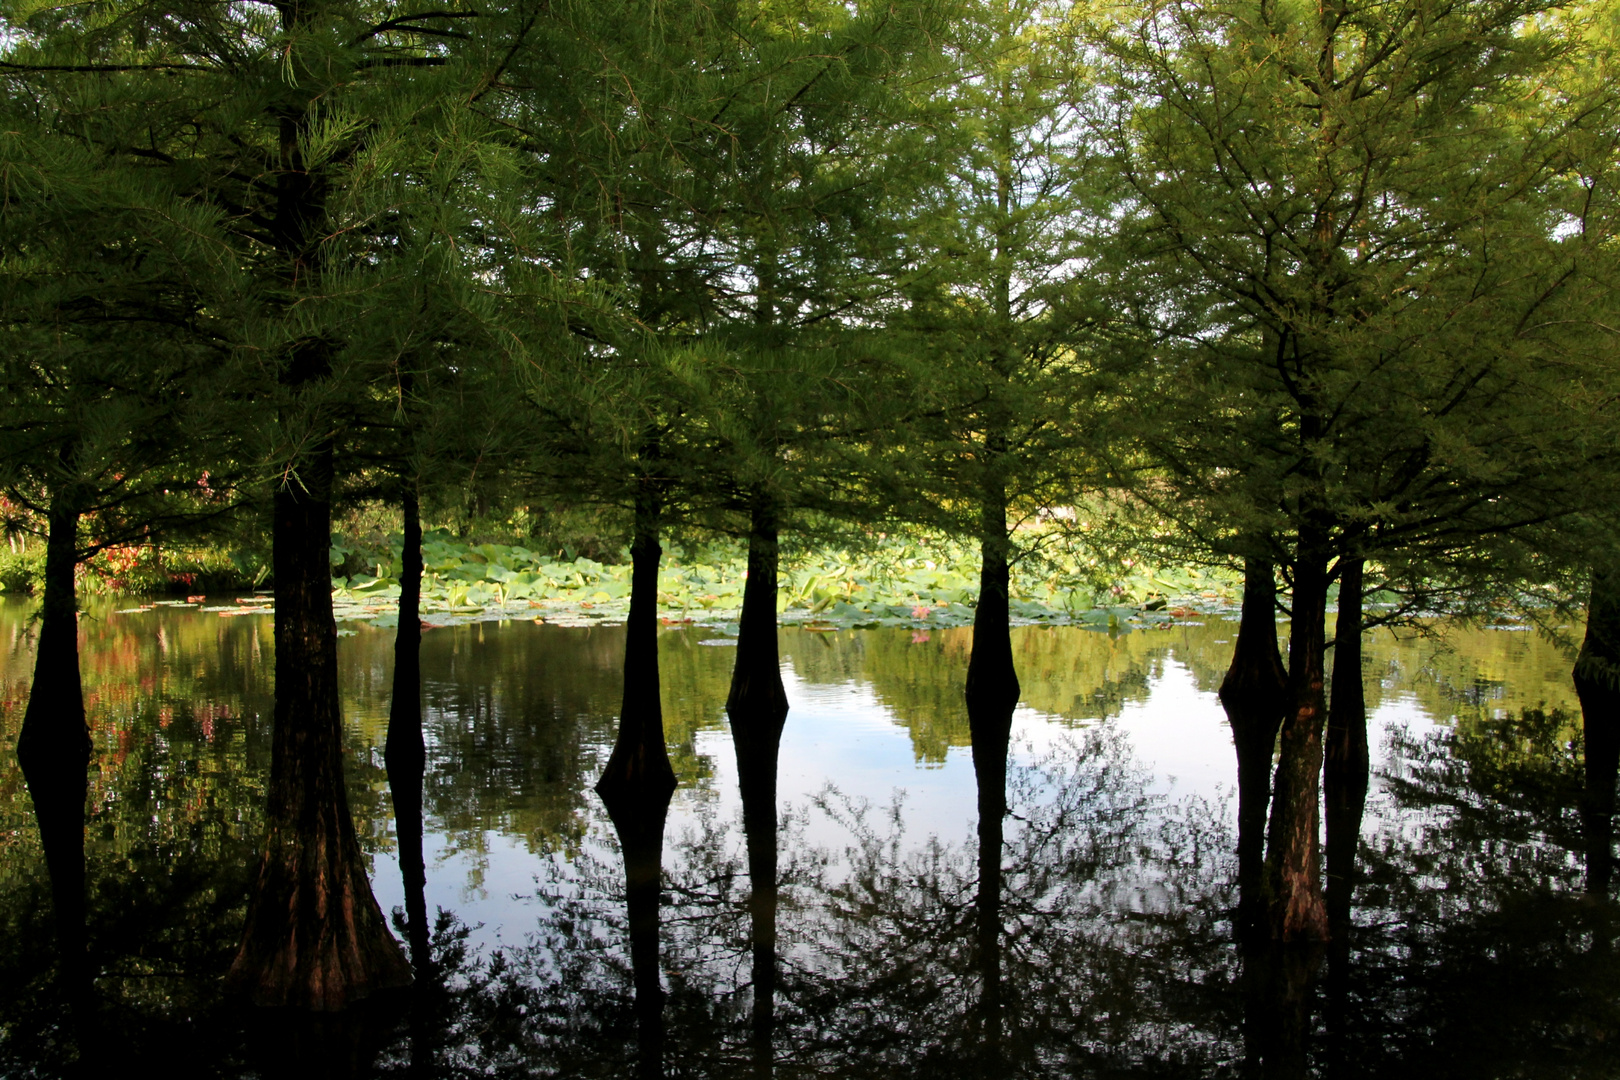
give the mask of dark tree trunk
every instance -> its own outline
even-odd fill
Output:
[[[391,935],[369,886],[346,795],[329,558],[331,512],[332,450],[328,445],[309,456],[298,479],[283,486],[274,496],[273,557],[275,580],[275,715],[267,812],[267,834],[242,943],[226,982],[257,1004],[333,1012],[379,991],[410,985],[410,966]]]
[[[1362,669],[1363,561],[1347,558],[1341,563],[1339,605],[1335,631],[1333,687],[1327,723],[1324,770],[1324,797],[1326,821],[1327,902],[1334,936],[1347,927],[1355,872],[1355,860],[1369,782],[1370,759]]]
[[[1335,629],[1334,672],[1328,714],[1324,761],[1324,788],[1327,892],[1326,898],[1330,935],[1325,1011],[1330,1050],[1330,1072],[1344,1076],[1348,1040],[1346,1031],[1353,897],[1356,875],[1356,858],[1369,783],[1370,759],[1362,666],[1363,586],[1364,562],[1346,557],[1340,564],[1339,607]]]
[[[661,502],[653,480],[643,479],[634,508],[631,603],[627,620],[622,705],[616,744],[595,789],[608,809],[625,855],[629,928],[638,1030],[638,1075],[644,1080],[663,1077],[663,1001],[659,960],[659,897],[663,828],[676,780],[667,752],[662,723],[657,645],[657,593],[661,547],[659,541]]]
[[[767,1076],[772,1072],[777,975],[776,922],[778,906],[776,797],[779,747],[788,707],[780,671],[776,613],[779,552],[777,507],[767,494],[756,493],[751,510],[748,568],[741,613],[736,661],[727,706],[737,759],[751,887],[749,903],[752,953],[752,1038],[756,1075]]]
[[[407,934],[412,963],[419,980],[430,978],[430,937],[425,898],[425,862],[423,846],[423,785],[425,765],[425,744],[422,730],[420,648],[421,639],[420,592],[423,567],[421,548],[422,534],[418,498],[413,481],[407,481],[402,498],[403,521],[401,586],[390,713],[384,756],[395,814],[396,835],[406,904]]]
[[[17,745],[17,754],[34,808],[51,884],[54,918],[65,986],[75,995],[89,988],[86,946],[85,806],[92,746],[86,723],[79,664],[75,579],[77,561],[76,534],[79,514],[70,497],[55,495],[50,506],[41,623],[32,684]]]
[[[627,909],[637,1025],[638,1062],[637,1073],[640,1080],[659,1080],[663,1077],[664,1001],[660,968],[660,898],[662,841],[667,812],[673,791],[673,782],[669,787],[629,789],[607,804],[625,858]]]
[[[659,541],[661,506],[658,494],[651,481],[644,481],[635,503],[631,556],[632,564],[631,600],[626,626],[623,693],[616,743],[595,789],[612,814],[619,800],[632,807],[659,800],[665,805],[677,784],[663,735],[658,662],[657,591],[662,550]]]
[[[1320,963],[1319,946],[1293,947],[1274,942],[1263,942],[1246,951],[1242,962],[1245,988],[1244,1040],[1245,1044],[1245,1077],[1269,1080],[1305,1080],[1309,1075],[1309,1044],[1313,982]]]
[[[1234,934],[1240,943],[1252,943],[1265,934],[1264,863],[1265,826],[1270,793],[1273,756],[1286,707],[1287,676],[1279,650],[1276,627],[1276,590],[1273,564],[1266,559],[1247,559],[1240,624],[1230,666],[1218,693],[1232,729],[1238,769],[1238,904],[1234,920]]]
[[[1004,482],[994,461],[1003,451],[991,446],[986,453],[990,459],[980,505],[981,565],[980,589],[973,623],[973,641],[966,680],[966,694],[971,715],[976,708],[994,713],[1015,708],[1020,692],[1010,641],[1010,614],[1009,609],[1011,544],[1006,527],[1007,502]]]
[[[1582,709],[1585,753],[1585,788],[1580,809],[1586,845],[1586,889],[1594,895],[1607,895],[1612,877],[1616,773],[1620,766],[1620,574],[1608,569],[1593,572],[1585,637],[1574,671],[1574,681]]]
[[[1330,936],[1321,883],[1320,820],[1320,783],[1323,760],[1325,627],[1326,595],[1329,582],[1325,537],[1302,533],[1295,560],[1287,710],[1281,730],[1279,763],[1276,770],[1268,833],[1267,882],[1270,892],[1270,926],[1272,938],[1285,942],[1324,941]]]
[[[980,983],[977,1023],[979,1076],[999,1076],[1003,1069],[1005,1032],[1002,969],[1002,861],[1005,817],[1007,810],[1006,785],[1013,705],[989,708],[968,702],[972,757],[976,781],[978,817],[978,878],[975,907],[976,923],[975,955]]]
[[[778,732],[788,710],[780,669],[777,616],[779,549],[779,516],[775,501],[766,493],[756,493],[751,504],[747,571],[740,617],[736,659],[727,702],[729,714],[742,710],[748,721],[774,716]]]

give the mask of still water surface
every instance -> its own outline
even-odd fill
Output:
[[[671,1076],[1274,1075],[1600,1076],[1620,1073],[1620,987],[1608,907],[1581,898],[1577,713],[1566,651],[1534,632],[1448,628],[1436,636],[1370,634],[1365,668],[1375,776],[1364,829],[1355,936],[1340,953],[1313,961],[1285,1010],[1254,988],[1228,938],[1234,862],[1233,748],[1215,693],[1236,626],[1212,617],[1118,637],[1069,626],[1013,631],[1024,696],[1016,717],[993,965],[977,911],[976,783],[962,691],[971,631],[781,631],[790,709],[780,755],[779,980],[763,1045],[750,983],[747,855],[724,704],[734,650],[710,630],[670,627],[659,637],[666,733],[680,783],[664,831],[662,912],[663,1062]],[[180,1073],[236,1076],[316,1069],[333,1074],[635,1076],[636,1042],[619,847],[591,785],[610,751],[619,696],[622,630],[562,628],[517,621],[438,628],[423,636],[428,908],[442,910],[438,943],[445,987],[429,1006],[379,1015],[368,1032],[285,1034],[219,1003],[214,986],[234,947],[261,832],[273,647],[270,617],[167,606],[121,614],[100,603],[83,620],[85,693],[97,751],[88,847],[101,1028],[117,1037],[121,1067],[147,1055]],[[12,755],[33,660],[29,603],[0,599],[0,1073],[54,1075],[88,1052],[52,1010],[47,888],[26,792]],[[392,663],[392,632],[363,627],[340,641],[351,804],[384,910],[404,906],[382,752]]]

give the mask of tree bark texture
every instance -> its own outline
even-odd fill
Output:
[[[1252,942],[1265,933],[1264,867],[1265,831],[1277,737],[1287,705],[1287,674],[1279,651],[1276,624],[1276,594],[1274,566],[1268,559],[1246,559],[1245,580],[1239,629],[1231,662],[1218,693],[1232,729],[1238,769],[1238,903],[1233,930],[1239,942]]]
[[[1012,654],[1009,610],[1011,545],[1006,526],[1007,497],[997,460],[1004,451],[992,445],[987,451],[988,462],[980,506],[981,562],[980,586],[973,626],[973,641],[966,680],[966,695],[971,713],[976,708],[993,711],[1015,709],[1021,691]]]
[[[667,752],[662,724],[658,656],[657,591],[662,550],[659,541],[661,504],[651,482],[644,481],[635,503],[632,545],[631,601],[627,619],[621,712],[615,745],[595,789],[612,814],[618,800],[631,807],[661,799],[665,806],[677,783]]]
[[[1282,942],[1326,941],[1329,931],[1321,881],[1320,822],[1320,783],[1323,761],[1325,637],[1326,596],[1329,580],[1324,538],[1302,534],[1295,559],[1287,708],[1281,732],[1268,832],[1267,883],[1270,894],[1270,936]]]
[[[395,815],[395,826],[406,906],[407,935],[413,969],[420,980],[430,976],[430,938],[425,899],[425,860],[423,846],[423,783],[425,767],[425,744],[422,727],[420,645],[421,641],[420,596],[423,569],[420,509],[414,481],[408,481],[401,500],[403,521],[401,585],[389,721],[384,754]]]
[[[1594,895],[1607,895],[1613,874],[1613,824],[1617,772],[1620,768],[1620,573],[1608,568],[1593,572],[1585,636],[1574,670],[1574,680],[1583,715],[1585,784],[1581,807],[1582,824],[1586,845],[1586,889]]]
[[[88,987],[86,924],[85,810],[92,745],[86,723],[79,663],[75,578],[77,562],[76,536],[79,514],[70,495],[56,495],[47,515],[48,534],[40,629],[32,683],[16,750],[32,802],[51,884],[55,925],[65,984],[75,993]]]
[[[753,1006],[752,1041],[756,1076],[772,1074],[777,970],[778,853],[776,797],[780,740],[789,708],[781,676],[776,613],[779,557],[777,504],[767,494],[760,492],[752,499],[747,575],[740,618],[737,654],[727,705],[737,760],[750,878],[750,915]]]
[[[273,534],[275,587],[275,707],[265,844],[242,943],[226,981],[257,1004],[333,1012],[380,991],[410,985],[411,968],[390,933],[369,886],[346,795],[329,556],[331,513],[332,451],[329,445],[310,454],[300,479],[286,483],[274,496]]]

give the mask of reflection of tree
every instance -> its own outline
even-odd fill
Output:
[[[1067,721],[1092,721],[1117,716],[1125,704],[1147,700],[1153,682],[1163,675],[1165,662],[1173,658],[1188,667],[1199,687],[1212,692],[1224,668],[1235,626],[1212,617],[1202,622],[1116,634],[1072,627],[1025,626],[1012,630],[1012,646],[1021,686],[1021,703],[1045,715]],[[782,652],[802,681],[821,684],[853,681],[869,684],[886,709],[909,731],[917,761],[942,763],[951,747],[970,747],[972,740],[963,700],[972,629],[964,627],[931,631],[925,636],[905,628],[821,633],[784,628]]]
[[[623,632],[620,628],[570,629],[527,623],[448,626],[425,633],[422,642],[424,726],[429,746],[424,798],[430,828],[446,835],[449,850],[484,854],[490,832],[522,838],[532,849],[577,843],[586,826],[581,807],[613,740],[612,723],[622,692]],[[719,727],[729,674],[730,649],[698,647],[699,631],[665,631],[658,638],[665,726],[671,760],[683,785],[703,785],[713,770],[694,747],[695,732]],[[386,700],[392,648],[392,635],[365,630],[344,641],[347,684],[373,705]],[[373,724],[369,735],[380,743],[381,731]]]
[[[1615,909],[1583,898],[1579,803],[1583,787],[1579,741],[1569,741],[1570,716],[1530,709],[1516,717],[1491,719],[1420,738],[1397,734],[1382,780],[1395,806],[1363,848],[1366,871],[1358,898],[1356,952],[1349,988],[1348,1075],[1376,1075],[1396,1068],[1409,1075],[1472,1077],[1615,1075],[1620,1053],[1611,1033],[1620,1028],[1620,967],[1614,963]]]
[[[1580,869],[1569,853],[1582,850],[1578,804],[1583,785],[1580,742],[1571,718],[1560,711],[1527,710],[1517,717],[1487,720],[1417,738],[1397,730],[1390,747],[1391,767],[1384,772],[1383,783],[1399,809],[1398,830],[1383,837],[1372,855],[1373,865],[1387,867],[1393,860],[1418,873],[1422,884],[1406,883],[1410,903],[1454,903],[1505,888],[1542,888],[1568,885]],[[1435,884],[1443,887],[1443,894],[1430,894]]]
[[[1340,1075],[1552,1076],[1620,1074],[1607,1033],[1620,1028],[1610,908],[1582,899],[1581,749],[1574,715],[1536,710],[1508,719],[1483,714],[1422,737],[1401,734],[1389,746],[1366,835],[1347,978],[1290,999],[1295,973],[1283,968],[1247,1002],[1225,920],[1233,868],[1223,808],[1158,802],[1109,725],[1086,728],[1076,749],[1010,772],[996,934],[1002,1040],[998,1070],[1011,1077],[1122,1074],[1237,1076],[1245,1053]],[[92,934],[100,976],[95,1045],[116,1046],[120,1064],[155,1060],[177,1075],[260,1072],[275,1035],[242,1030],[215,993],[237,933],[262,821],[268,640],[261,617],[226,618],[160,610],[96,620],[83,657],[98,759],[89,836]],[[445,754],[437,814],[491,830],[542,820],[503,815],[502,786],[520,807],[554,807],[571,829],[527,832],[556,876],[535,904],[537,935],[525,945],[479,956],[454,920],[440,920],[434,952],[446,967],[408,1023],[398,1015],[357,1043],[341,1032],[316,1045],[380,1047],[376,1070],[442,1076],[633,1076],[636,1022],[623,867],[603,817],[574,803],[598,758],[618,691],[616,634],[524,627],[522,637],[440,630],[439,675],[427,678]],[[778,1074],[970,1076],[985,1033],[985,883],[978,836],[920,838],[906,828],[906,806],[863,806],[831,792],[786,816],[778,872],[778,980],[772,1037]],[[750,879],[742,822],[720,820],[713,800],[698,803],[697,829],[665,840],[661,922],[667,1062],[671,1075],[743,1076],[756,1069]],[[14,766],[0,781],[0,1075],[59,1075],[71,1068],[75,1039],[49,983],[48,891]],[[666,631],[659,644],[669,682],[691,678],[698,694],[666,714],[719,715],[731,653]],[[27,668],[20,607],[0,609],[1,738],[13,737]],[[351,797],[364,836],[381,837],[387,813],[363,718],[351,742]],[[1328,994],[1341,995],[1342,1038],[1277,1038],[1279,1017],[1303,1004],[1321,1018]],[[344,642],[349,694],[386,684],[360,633]],[[794,646],[858,660],[842,677],[860,677],[876,646],[799,633]],[[1382,661],[1409,688],[1435,670],[1423,642]],[[1170,659],[1214,657],[1228,645],[1170,636]],[[1458,659],[1497,657],[1496,646],[1459,635]]]
[[[119,615],[106,602],[90,605],[82,660],[87,716],[96,748],[86,833],[90,959],[96,994],[82,1033],[64,1029],[61,1005],[45,978],[56,958],[41,946],[46,891],[43,862],[34,843],[6,845],[0,887],[4,942],[0,949],[0,1014],[8,1025],[0,1043],[0,1075],[60,1075],[75,1054],[118,1053],[120,1061],[145,1056],[174,1072],[206,1074],[241,1056],[240,1031],[217,1012],[217,983],[236,948],[263,827],[264,788],[269,768],[268,624],[261,615],[225,618],[165,608]],[[29,642],[21,603],[0,607],[0,636],[11,648],[0,660],[0,700],[21,703]],[[350,738],[349,799],[363,836],[387,811],[376,795],[377,771]],[[29,808],[14,762],[0,772],[0,836],[30,836]],[[5,709],[0,739],[14,740],[21,707]],[[116,1041],[103,1029],[116,1024]]]
[[[1067,1072],[1185,1060],[1218,1061],[1233,1036],[1221,1023],[1172,1047],[1164,1037],[1190,1019],[1187,1008],[1208,984],[1231,981],[1230,957],[1216,926],[1225,896],[1226,840],[1207,813],[1172,812],[1146,793],[1146,777],[1132,765],[1122,740],[1105,730],[1089,733],[1078,754],[1009,773],[1010,826],[1004,848],[1000,914],[1004,1066],[1010,1074]],[[829,1021],[813,1049],[820,1056],[837,1056],[841,1044],[857,1045],[871,1059],[912,1062],[921,1074],[961,1075],[960,1063],[975,1055],[972,1018],[983,989],[972,961],[976,942],[977,851],[933,841],[908,855],[900,809],[874,816],[869,808],[828,804],[851,832],[850,873],[832,885],[814,937],[828,943],[825,961]]]
[[[1012,770],[999,925],[1003,977],[1004,1063],[1008,1076],[1147,1066],[1190,1077],[1236,1055],[1237,1007],[1221,1002],[1235,991],[1236,965],[1222,927],[1228,843],[1208,806],[1162,806],[1116,736],[1092,733],[1071,756]],[[785,830],[779,929],[781,968],[775,1021],[776,1059],[806,1074],[960,1076],[986,1026],[974,1020],[983,1008],[977,840],[916,842],[905,829],[903,803],[878,809],[827,792],[812,812],[793,815]],[[624,879],[612,856],[588,841],[573,865],[542,892],[541,932],[528,946],[505,953],[497,965],[508,996],[523,1018],[508,1030],[523,1050],[498,1053],[499,1060],[524,1059],[534,1074],[623,1075],[631,1071],[632,979],[625,948]],[[753,1069],[747,853],[736,828],[706,815],[698,832],[681,837],[665,860],[663,945],[669,989],[666,1051],[673,1070],[701,1075],[741,1075]],[[845,829],[841,852],[810,846],[807,830]],[[445,1049],[449,1059],[486,1050]]]
[[[1370,631],[1365,640],[1366,670],[1380,676],[1367,680],[1367,703],[1370,710],[1404,691],[1415,695],[1424,712],[1440,721],[1454,716],[1465,723],[1517,715],[1525,708],[1546,708],[1574,712],[1578,707],[1570,672],[1572,654],[1568,645],[1533,632],[1502,632],[1451,624],[1430,625],[1424,627]]]

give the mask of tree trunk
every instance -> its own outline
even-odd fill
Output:
[[[997,459],[1003,451],[993,445],[986,451],[989,459],[980,505],[981,563],[980,589],[973,623],[973,641],[966,681],[966,693],[970,715],[979,708],[990,714],[1014,709],[1021,693],[1011,647],[1009,602],[1011,545],[1006,526],[1007,498]]]
[[[657,591],[662,550],[659,541],[661,505],[652,481],[644,480],[636,498],[631,552],[632,564],[631,602],[627,619],[621,713],[615,746],[595,789],[612,814],[617,800],[633,806],[661,798],[665,806],[677,783],[667,752],[662,724],[658,658]]]
[[[1574,670],[1574,680],[1583,715],[1585,779],[1581,815],[1586,844],[1586,889],[1594,895],[1607,895],[1612,877],[1612,848],[1616,777],[1620,764],[1620,573],[1606,569],[1593,572],[1585,637]]]
[[[421,714],[420,621],[420,594],[423,565],[421,548],[422,534],[418,498],[413,479],[407,482],[402,497],[403,524],[401,586],[390,713],[384,756],[395,814],[396,837],[406,905],[407,935],[413,967],[419,980],[430,976],[430,930],[426,914],[423,802],[425,751]]]
[[[64,983],[74,995],[89,988],[86,948],[85,806],[92,746],[86,723],[79,664],[75,579],[77,561],[76,534],[79,514],[70,496],[56,494],[50,506],[41,623],[32,684],[17,745],[17,754],[34,808],[51,884],[53,908]]]
[[[1289,662],[1288,708],[1282,728],[1268,832],[1267,882],[1270,892],[1270,936],[1282,942],[1326,941],[1329,931],[1322,890],[1319,827],[1320,782],[1323,760],[1325,618],[1328,566],[1324,538],[1303,533],[1296,551]]]
[[[637,1076],[642,1080],[663,1080],[664,998],[660,970],[660,911],[661,859],[663,831],[674,784],[665,787],[643,787],[625,790],[607,804],[625,858],[627,910],[637,1026],[638,1060]]]
[[[1244,1040],[1245,1054],[1244,1076],[1272,1080],[1305,1080],[1309,1075],[1312,988],[1320,960],[1320,947],[1287,947],[1275,942],[1263,942],[1244,953],[1242,975],[1245,992]]]
[[[733,716],[734,736],[740,748],[751,733],[754,723],[772,717],[778,737],[788,709],[780,668],[777,617],[777,596],[779,555],[777,506],[768,494],[756,493],[751,506],[747,572],[740,616],[736,658],[727,703],[728,713]],[[736,716],[741,715],[748,731],[738,731]]]
[[[772,1074],[777,974],[776,919],[778,906],[776,797],[780,741],[788,709],[780,668],[776,611],[779,555],[777,507],[769,495],[756,491],[751,508],[747,580],[744,589],[736,660],[727,703],[738,767],[751,886],[749,906],[751,928],[753,1010],[752,1037],[756,1075]]]
[[[1333,686],[1327,724],[1324,770],[1328,908],[1335,937],[1348,926],[1356,856],[1369,780],[1370,759],[1362,668],[1363,560],[1347,558],[1341,563],[1339,605],[1335,633]]]
[[[334,1011],[382,990],[410,985],[410,967],[390,933],[369,886],[346,795],[329,558],[333,453],[330,444],[313,452],[299,476],[275,493],[272,537],[275,584],[275,708],[265,845],[240,948],[227,978],[228,986],[260,1005]]]
[[[1232,728],[1238,768],[1238,901],[1233,932],[1240,943],[1254,943],[1265,931],[1264,868],[1265,829],[1277,736],[1286,710],[1287,674],[1283,666],[1277,640],[1274,567],[1269,560],[1255,558],[1245,560],[1245,581],[1239,629],[1229,668],[1218,693]]]
[[[1362,666],[1363,589],[1364,561],[1347,557],[1341,561],[1339,603],[1335,632],[1334,670],[1326,733],[1324,771],[1327,894],[1326,898],[1330,935],[1325,1009],[1331,1074],[1345,1076],[1348,1046],[1347,1018],[1353,895],[1356,876],[1356,858],[1369,783],[1370,759]]]
[[[659,535],[662,506],[655,480],[642,478],[634,506],[631,603],[627,620],[621,716],[615,746],[596,786],[618,834],[625,857],[630,944],[638,1025],[638,1075],[644,1080],[657,1080],[663,1076],[663,1003],[659,959],[659,900],[663,828],[676,780],[667,752],[662,723],[657,645],[657,592],[661,554]]]
[[[980,983],[980,996],[977,1008],[978,1074],[985,1077],[998,1076],[1004,1071],[1004,1041],[1005,1035],[1002,969],[1002,862],[1005,818],[1007,810],[1006,783],[1013,705],[991,709],[968,703],[972,755],[977,789],[978,880],[976,894],[976,962]]]

